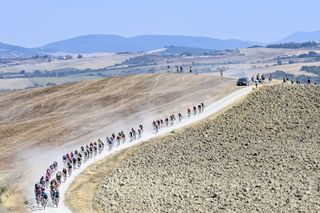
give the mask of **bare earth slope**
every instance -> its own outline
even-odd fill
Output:
[[[202,102],[210,103],[237,89],[234,85],[234,79],[190,74],[147,74],[122,77],[115,77],[78,83],[21,91],[0,94],[0,186],[12,185],[8,180],[25,187],[21,192],[7,193],[3,196],[12,203],[11,209],[18,211],[15,207],[23,205],[14,196],[24,196],[26,188],[32,190],[32,184],[53,161],[60,159],[64,152],[74,149],[94,139],[122,130],[126,131],[130,128],[136,126],[141,123],[147,127],[151,127],[150,122],[157,117],[184,110],[188,106]]]
[[[158,143],[143,147],[127,158],[125,162],[108,176],[97,192],[94,202],[105,212],[189,212],[193,211],[210,212],[222,211],[251,212],[313,212],[320,211],[320,181],[319,177],[320,163],[320,128],[319,124],[320,116],[320,86],[299,86],[279,85],[264,88],[253,93],[241,104],[234,107],[213,121],[208,120],[197,127],[188,128],[182,133],[164,138]]]
[[[188,101],[192,104],[203,99],[210,99],[230,87],[229,91],[236,88],[228,86],[233,85],[233,80],[229,79],[209,78],[205,76],[166,74],[159,74],[157,75],[141,75],[126,77],[117,77],[52,87],[44,88],[22,92],[17,92],[4,94],[0,94],[0,109],[1,113],[0,118],[0,151],[5,154],[0,157],[1,164],[8,157],[15,154],[17,148],[24,149],[31,145],[53,145],[64,144],[83,136],[89,137],[91,132],[99,128],[103,128],[112,124],[113,128],[117,130],[117,124],[120,125],[121,117],[123,124],[132,115],[139,116],[133,113],[143,111],[146,115],[150,110],[160,111],[164,108],[173,109],[179,99]],[[204,97],[199,95],[204,93]]]

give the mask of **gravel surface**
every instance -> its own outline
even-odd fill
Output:
[[[320,153],[320,86],[290,85],[278,85],[263,88],[253,93],[242,103],[234,107],[214,120],[208,120],[196,126],[190,127],[179,133],[164,138],[158,143],[143,147],[110,175],[105,180],[96,193],[94,201],[104,212],[252,212],[320,212]]]

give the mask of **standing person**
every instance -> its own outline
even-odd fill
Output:
[[[286,77],[283,78],[283,83],[286,83]]]
[[[190,66],[190,70],[189,71],[191,75],[192,72],[192,66]]]
[[[307,84],[311,84],[311,81],[309,77],[307,82],[309,83]]]
[[[256,88],[258,88],[258,86],[259,80],[257,78],[255,81]]]

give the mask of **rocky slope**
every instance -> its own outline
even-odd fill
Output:
[[[214,120],[209,120],[200,124],[196,127],[191,127],[180,133],[164,138],[158,143],[143,147],[110,175],[99,188],[94,201],[101,211],[108,212],[203,212],[229,211],[236,212],[312,212],[320,211],[320,180],[319,176],[320,166],[320,125],[320,86],[291,85],[279,85],[264,88],[253,93],[242,103],[234,107]]]

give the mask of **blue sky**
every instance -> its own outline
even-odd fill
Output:
[[[93,0],[0,0],[0,42],[30,47],[37,47],[50,42],[87,34],[115,34],[125,36],[131,36],[145,34],[159,34],[205,36],[224,39],[237,39],[267,42],[274,42],[296,31],[313,31],[320,30],[320,14],[319,10],[320,4],[319,0],[213,0]]]

